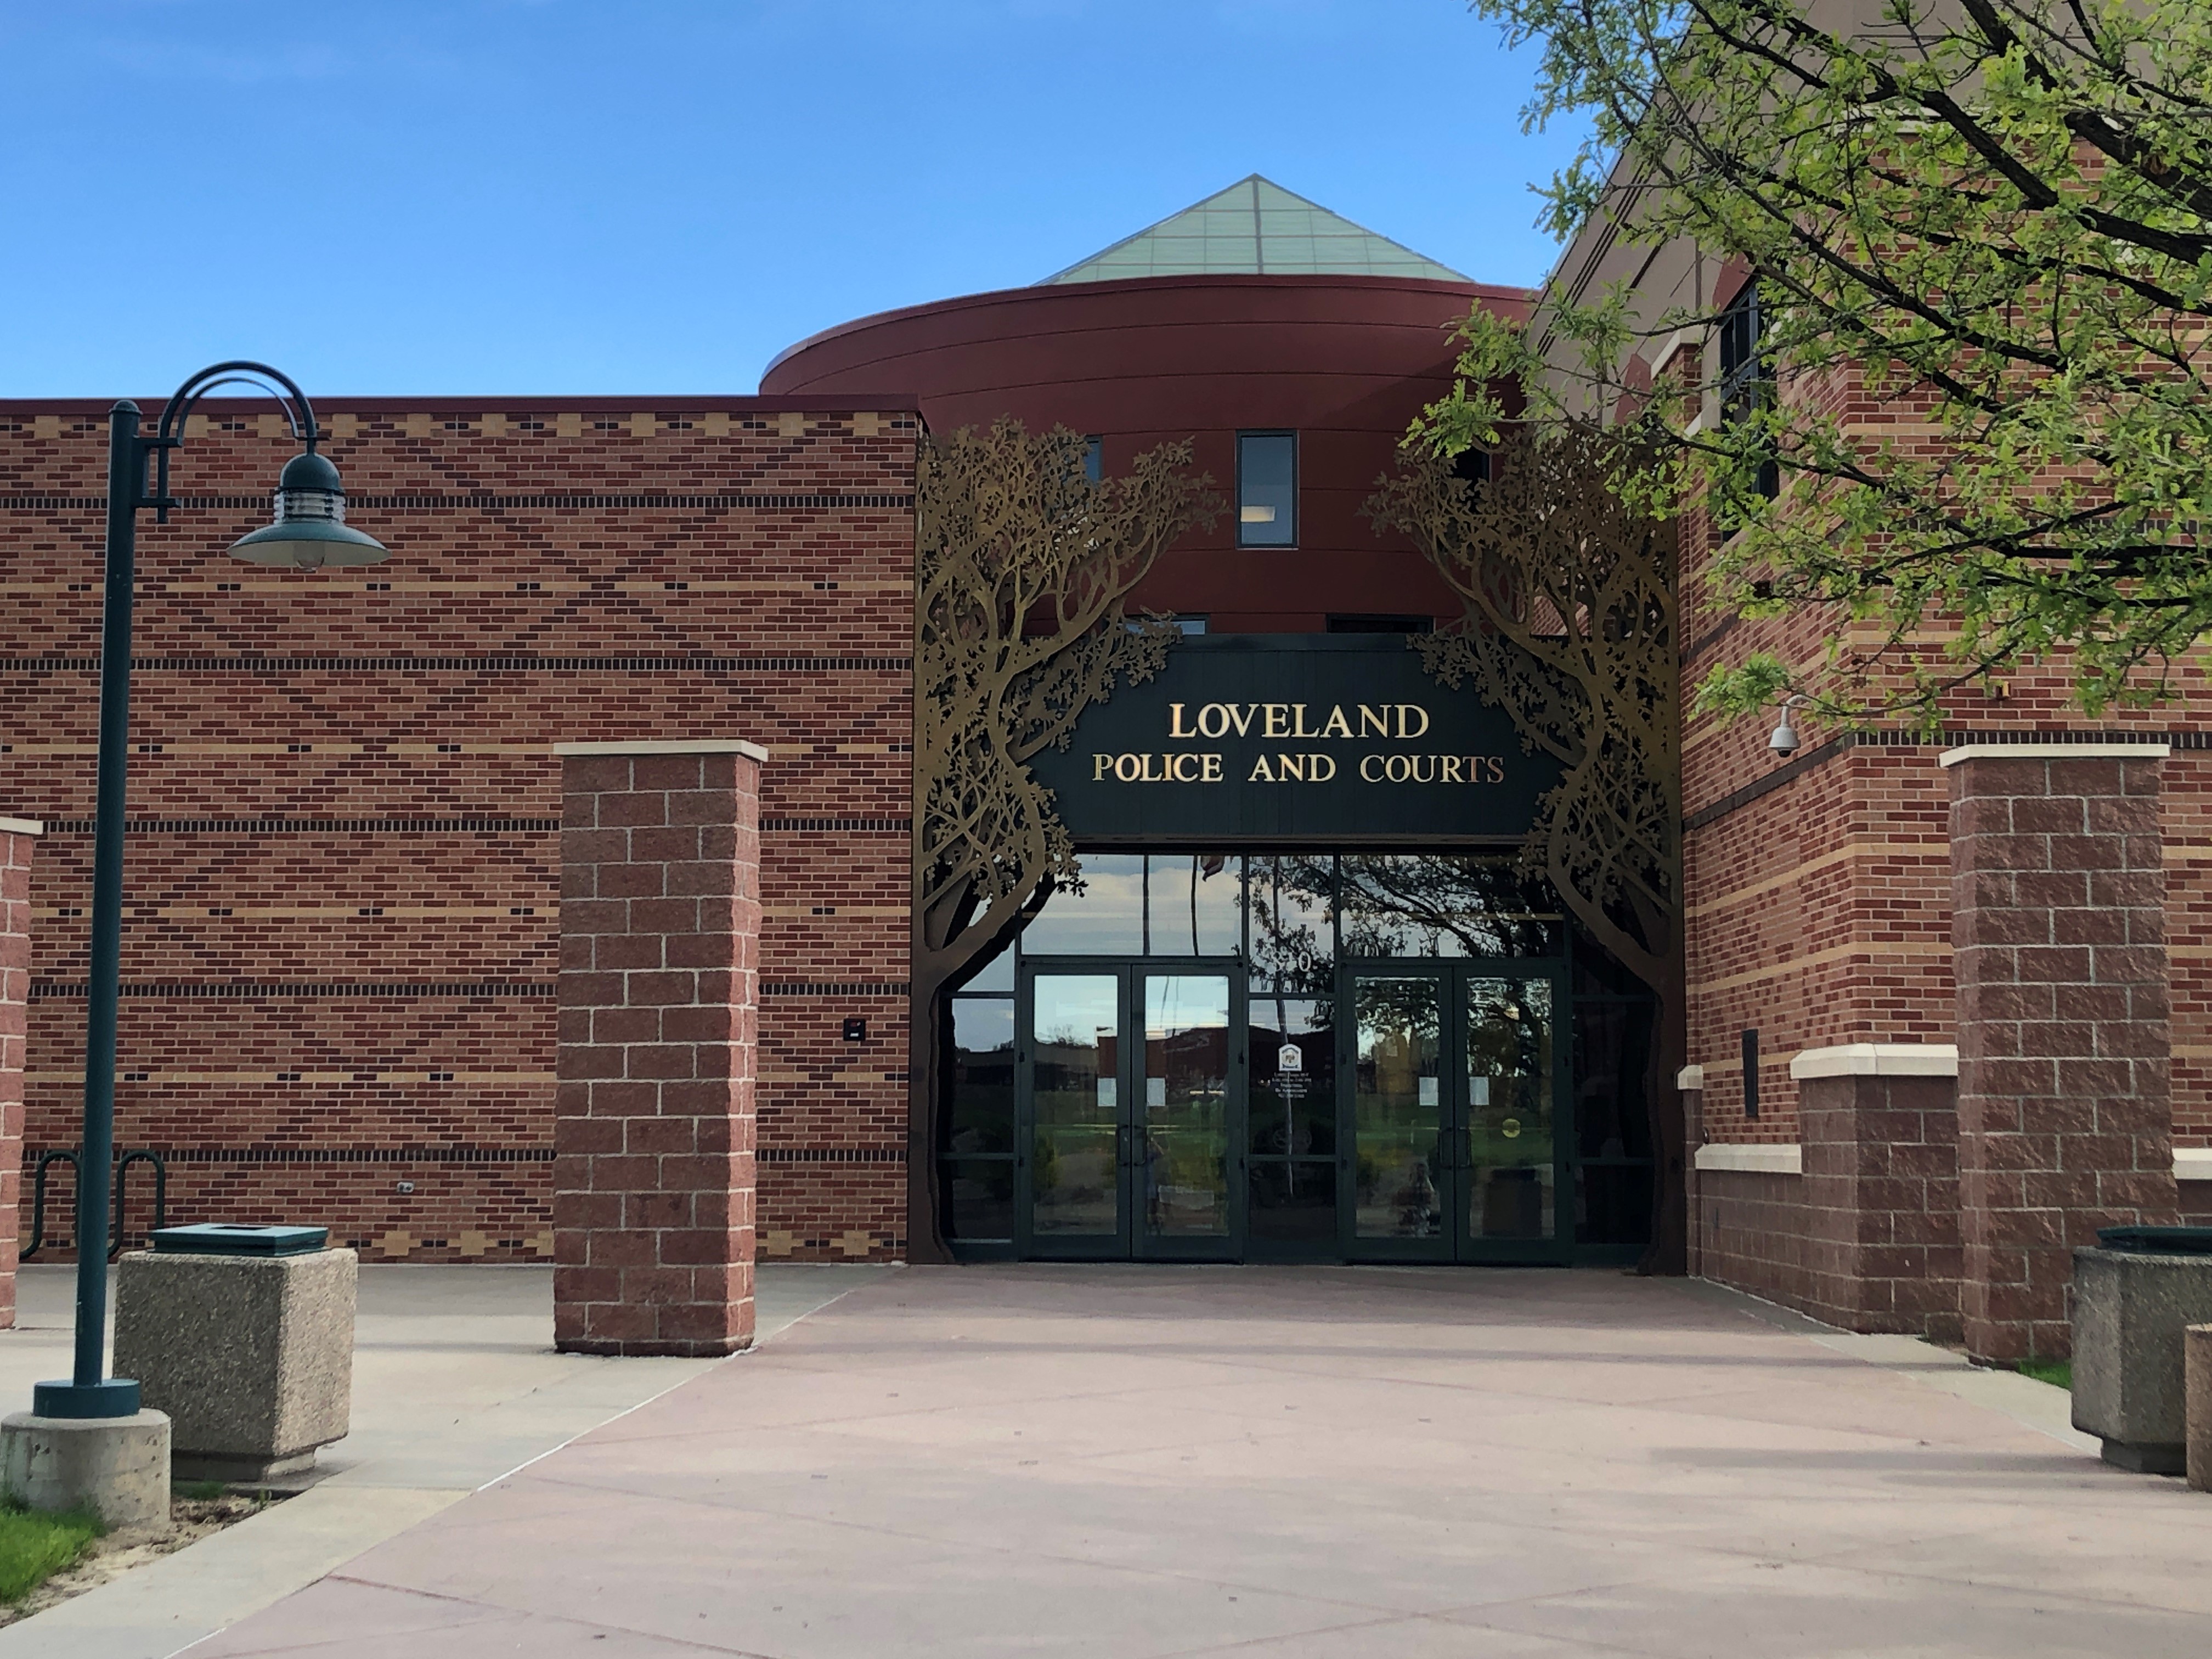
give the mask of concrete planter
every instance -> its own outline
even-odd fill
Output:
[[[167,1413],[173,1425],[175,1477],[251,1483],[297,1472],[312,1465],[318,1448],[349,1432],[357,1263],[356,1252],[341,1249],[270,1256],[152,1252],[126,1253],[118,1261],[113,1365],[117,1374],[138,1379],[146,1404]]]
[[[2083,1247],[2075,1250],[2072,1316],[2074,1426],[2102,1438],[2105,1461],[2136,1472],[2180,1475],[2185,1469],[2186,1425],[2184,1335],[2186,1326],[2212,1322],[2212,1255],[2164,1255]]]

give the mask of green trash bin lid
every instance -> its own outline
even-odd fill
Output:
[[[2163,1255],[2212,1255],[2212,1227],[2125,1225],[2099,1230],[2097,1236],[2100,1247],[2120,1252]]]
[[[325,1227],[230,1224],[198,1224],[155,1230],[151,1236],[155,1253],[201,1254],[240,1256],[278,1256],[315,1252],[326,1247],[329,1230]]]

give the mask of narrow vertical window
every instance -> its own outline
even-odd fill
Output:
[[[1084,469],[1086,480],[1092,484],[1101,483],[1103,477],[1103,438],[1097,434],[1091,434],[1085,438]]]
[[[1762,324],[1756,280],[1748,283],[1723,312],[1720,319],[1720,412],[1723,425],[1733,425],[1751,418],[1766,406],[1772,395],[1772,374],[1761,346]],[[1759,494],[1770,500],[1778,495],[1778,465],[1771,458],[1761,464],[1756,483]]]
[[[1297,544],[1297,435],[1291,432],[1247,432],[1237,434],[1238,545],[1243,546],[1291,546]]]

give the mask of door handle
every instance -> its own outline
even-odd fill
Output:
[[[1129,1126],[1124,1124],[1116,1126],[1117,1163],[1123,1168],[1133,1167],[1134,1160],[1132,1153],[1131,1135]]]

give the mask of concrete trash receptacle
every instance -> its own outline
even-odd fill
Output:
[[[2212,1322],[2212,1229],[2133,1228],[2100,1231],[2100,1247],[2075,1249],[2072,1310],[2074,1427],[2102,1438],[2105,1461],[2136,1472],[2179,1475],[2186,1470],[2184,1329],[2192,1324]]]
[[[252,1484],[311,1467],[318,1449],[348,1433],[358,1263],[354,1250],[325,1248],[327,1229],[257,1228],[210,1224],[161,1230],[149,1251],[125,1254],[118,1267],[113,1368],[138,1380],[146,1405],[167,1413],[173,1423],[174,1476]]]

